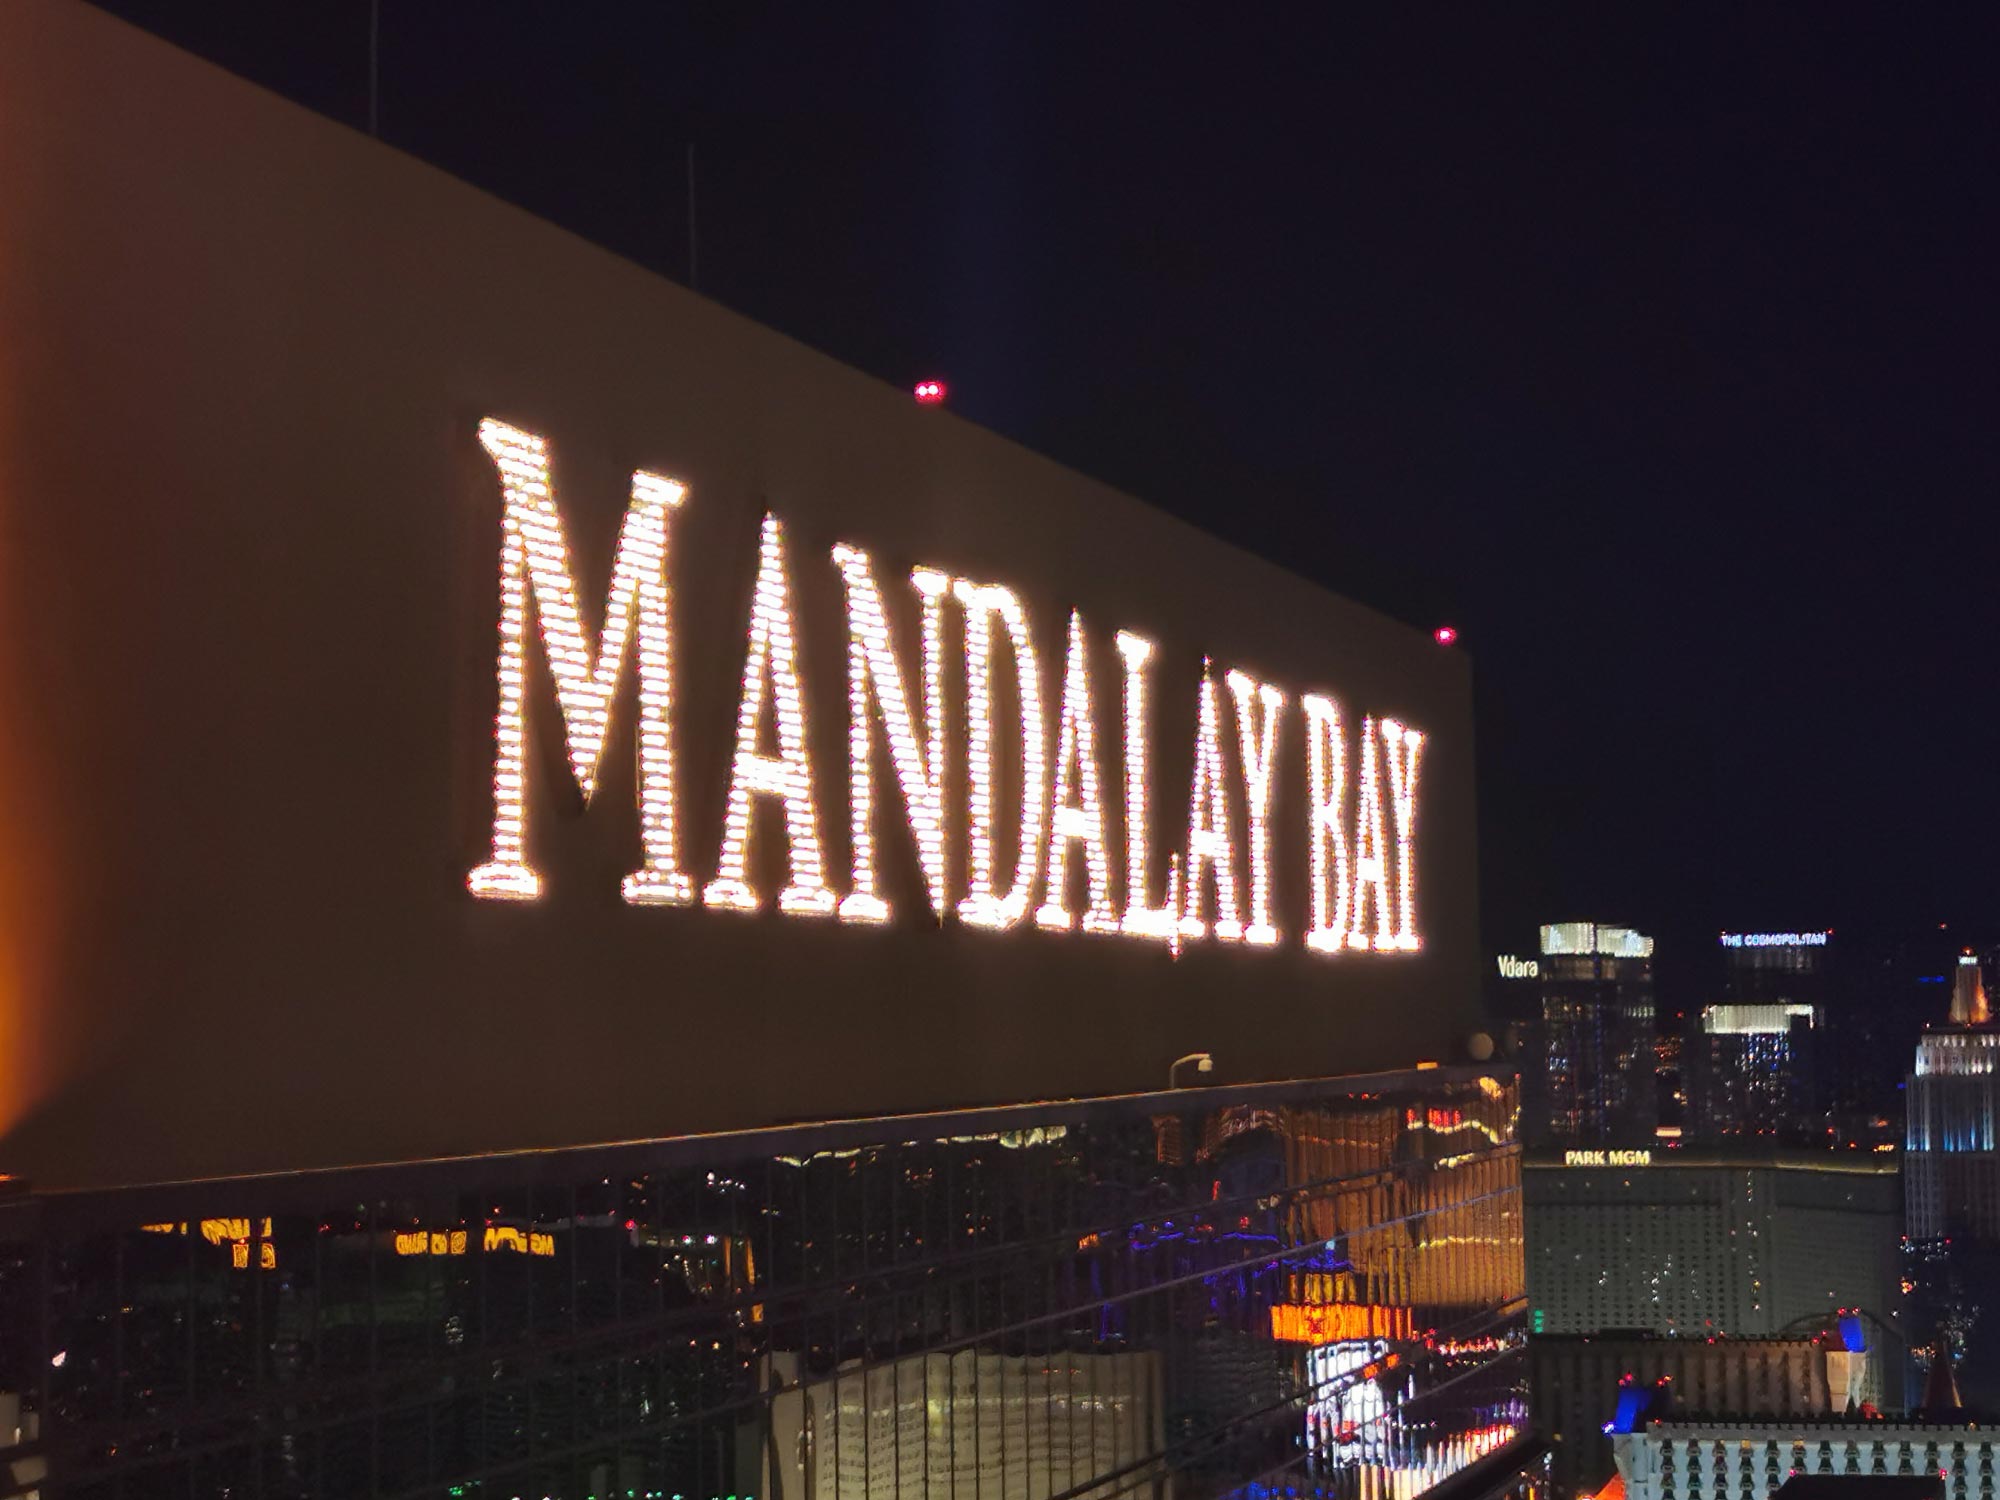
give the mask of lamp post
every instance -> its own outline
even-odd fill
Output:
[[[1182,1087],[1178,1081],[1178,1073],[1183,1066],[1194,1063],[1196,1074],[1205,1075],[1211,1074],[1214,1069],[1214,1061],[1212,1055],[1206,1052],[1193,1052],[1176,1059],[1169,1067],[1168,1089]]]

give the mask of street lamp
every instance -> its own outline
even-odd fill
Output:
[[[1168,1084],[1170,1090],[1181,1086],[1177,1080],[1178,1071],[1187,1064],[1194,1064],[1196,1072],[1201,1075],[1211,1074],[1214,1069],[1214,1061],[1212,1055],[1206,1052],[1192,1052],[1177,1059],[1170,1065]]]

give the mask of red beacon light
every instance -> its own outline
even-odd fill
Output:
[[[921,404],[938,405],[944,402],[948,390],[942,381],[927,380],[916,383],[913,392],[916,401]]]
[[[1451,646],[1458,640],[1458,633],[1454,626],[1447,625],[1440,625],[1434,632],[1434,639],[1440,646]]]

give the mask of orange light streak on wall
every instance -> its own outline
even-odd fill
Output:
[[[1273,1339],[1315,1345],[1372,1338],[1408,1340],[1414,1337],[1414,1322],[1409,1308],[1368,1304],[1338,1304],[1319,1306],[1281,1303],[1270,1308]]]

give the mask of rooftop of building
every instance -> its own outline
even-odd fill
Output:
[[[1757,1167],[1873,1175],[1896,1175],[1900,1170],[1898,1152],[1853,1148],[1841,1150],[1798,1147],[1769,1142],[1738,1145],[1662,1146],[1627,1148],[1545,1148],[1529,1152],[1522,1163],[1527,1168],[1580,1170],[1736,1168]]]
[[[1536,1334],[1533,1339],[1535,1345],[1570,1345],[1644,1343],[1658,1345],[1716,1346],[1737,1349],[1753,1349],[1764,1346],[1791,1347],[1812,1345],[1823,1341],[1824,1334],[1801,1333],[1789,1335],[1742,1336],[1681,1334],[1640,1328],[1605,1328],[1589,1332]]]
[[[1944,1494],[1945,1483],[1942,1477],[1933,1475],[1794,1475],[1775,1491],[1780,1500],[1931,1500]]]
[[[1679,1437],[1714,1437],[1727,1442],[1742,1437],[1747,1430],[1767,1430],[1773,1435],[1801,1437],[1818,1433],[1860,1436],[1894,1433],[1954,1434],[1979,1433],[1985,1441],[2000,1440],[2000,1414],[1957,1412],[1932,1417],[1924,1414],[1864,1414],[1857,1412],[1770,1413],[1715,1413],[1690,1411],[1649,1419],[1646,1430]]]

